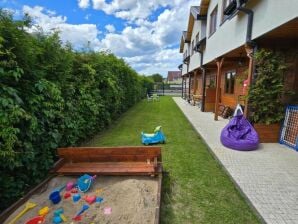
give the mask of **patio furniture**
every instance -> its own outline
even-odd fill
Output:
[[[159,101],[159,97],[157,93],[154,93],[152,96],[153,101]]]
[[[235,111],[234,116],[230,121],[224,128],[221,133],[220,139],[222,144],[227,147],[233,149],[241,151],[249,151],[254,150],[258,148],[259,141],[259,137],[257,133],[253,127],[247,119],[243,116],[243,112],[241,106],[238,104]]]
[[[192,102],[194,107],[197,103],[198,105],[200,101],[201,103],[202,98],[202,95],[193,94],[192,97]]]
[[[153,97],[151,95],[150,97],[148,93],[147,96],[147,100],[148,102],[152,102],[153,101]]]

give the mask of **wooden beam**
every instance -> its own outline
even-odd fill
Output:
[[[252,46],[246,44],[245,47],[246,52],[249,59],[248,74],[248,82],[247,86],[248,84],[248,88],[249,90],[252,81],[253,71],[253,55],[254,51]],[[247,119],[248,118],[248,114],[249,112],[248,108],[249,104],[248,106],[248,101],[246,98],[245,102],[244,115]]]
[[[205,110],[205,101],[206,93],[205,95],[206,89],[206,70],[202,65],[202,98],[201,111],[204,112]]]
[[[198,74],[198,73],[197,69],[194,73],[194,88],[193,86],[194,91],[193,89],[193,93],[195,96],[198,86],[197,80]]]
[[[218,121],[218,109],[220,93],[221,80],[222,68],[224,60],[224,57],[220,57],[215,60],[216,62],[217,68],[217,72],[216,89],[216,96],[215,107],[215,111],[214,120]]]
[[[188,101],[190,104],[190,100],[191,86],[191,74],[189,74],[189,82],[188,95]]]

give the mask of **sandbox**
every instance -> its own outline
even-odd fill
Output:
[[[38,211],[46,206],[50,208],[43,223],[53,223],[55,213],[63,211],[63,215],[59,215],[60,218],[66,218],[63,223],[80,223],[84,224],[99,223],[120,224],[124,223],[135,224],[158,224],[159,220],[162,177],[161,148],[152,146],[148,147],[140,146],[124,146],[120,147],[83,147],[61,148],[56,151],[60,159],[56,163],[47,178],[6,210],[1,213],[0,218],[0,223],[8,224],[19,212],[23,210],[28,201],[37,204],[37,205],[22,216],[16,223],[23,224],[34,217],[38,216]],[[81,199],[76,202],[72,198],[76,193],[72,192],[68,198],[64,198],[65,193],[69,194],[68,190],[61,188],[69,182],[77,183],[78,177],[84,174],[89,174],[88,181],[94,175],[98,175],[92,182],[90,189],[85,193],[79,192]],[[60,193],[62,200],[57,204],[53,204],[49,197],[51,193],[57,189],[61,189]],[[90,207],[81,215],[80,220],[73,220],[82,207],[87,205]],[[86,201],[86,196],[92,196],[101,199],[89,205]]]
[[[158,193],[159,177],[140,176],[100,176],[96,178],[88,192],[84,193],[78,193],[81,195],[81,199],[77,202],[73,202],[72,197],[63,200],[63,196],[66,191],[65,189],[61,191],[62,201],[55,205],[49,200],[49,196],[53,189],[58,188],[70,181],[76,182],[76,177],[61,177],[57,176],[52,178],[49,182],[45,184],[31,196],[28,201],[32,202],[38,205],[29,211],[16,222],[21,224],[38,215],[38,211],[47,205],[50,209],[49,214],[45,216],[46,220],[45,223],[53,223],[53,214],[56,209],[63,208],[65,217],[67,218],[67,222],[63,223],[103,223],[132,223],[130,224],[145,223],[152,224],[156,222],[158,199]],[[84,204],[88,204],[83,199],[85,195],[94,195],[104,198],[101,203],[95,202],[89,206],[89,208],[82,216],[82,221],[73,221],[72,219]],[[24,208],[24,204],[14,211],[4,223],[6,224]],[[111,208],[111,214],[104,214],[104,209],[109,207]]]

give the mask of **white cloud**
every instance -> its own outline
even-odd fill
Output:
[[[11,14],[15,17],[17,17],[21,15],[21,14],[20,10],[9,8],[1,8],[5,11],[6,11]]]
[[[102,41],[102,46],[110,50],[117,55],[125,58],[125,60],[141,73],[150,74],[160,71],[164,76],[168,70],[177,70],[177,66],[182,62],[182,55],[180,55],[177,46],[180,40],[182,30],[186,29],[190,6],[195,5],[198,1],[183,1],[179,0],[173,2],[173,7],[165,10],[160,14],[156,20],[152,22],[145,18],[139,18],[123,29],[122,32],[118,33],[107,34]]]
[[[113,33],[117,30],[116,29],[112,24],[109,24],[105,26],[105,28],[108,32]]]
[[[90,3],[90,1],[88,0],[78,0],[78,3],[79,7],[84,9],[89,7]]]
[[[186,29],[190,6],[199,4],[198,0],[174,0],[170,1],[166,0],[113,0],[108,2],[104,0],[92,0],[92,5],[94,9],[101,10],[108,14],[125,20],[123,30],[118,30],[111,24],[102,24],[108,32],[100,40],[98,36],[101,33],[95,24],[71,24],[67,23],[67,17],[58,15],[54,12],[50,12],[43,8],[38,6],[32,7],[24,6],[23,11],[29,13],[36,24],[46,32],[53,32],[53,30],[60,30],[60,36],[63,41],[68,41],[78,48],[85,47],[88,42],[90,47],[96,50],[108,49],[116,55],[125,59],[135,69],[139,72],[145,74],[161,73],[162,75],[166,75],[168,70],[177,70],[177,66],[182,62],[182,55],[179,54],[178,46],[181,35],[181,31]],[[164,11],[160,13],[156,19],[151,19],[156,17],[150,17],[154,11],[162,7],[167,7]],[[88,8],[91,2],[82,0],[78,2],[80,8]]]
[[[100,32],[97,28],[95,24],[71,24],[67,23],[67,17],[63,16],[54,16],[53,14],[42,7],[38,6],[32,7],[24,5],[23,8],[23,12],[31,16],[36,25],[31,28],[28,32],[37,32],[40,28],[47,33],[51,33],[55,31],[59,31],[60,38],[64,42],[69,42],[74,45],[77,49],[86,47],[88,45],[95,49],[100,49],[100,40],[98,39],[98,35]]]
[[[168,6],[172,4],[171,1],[165,0],[114,0],[109,3],[108,3],[104,0],[92,0],[93,4],[93,8],[97,10],[101,10],[105,12],[106,14],[113,15],[119,18],[127,20],[131,20],[142,19],[146,18],[155,10],[160,7],[164,7]]]
[[[167,73],[167,71],[172,70],[177,70],[178,64],[180,60],[181,62],[181,58],[179,54],[177,54],[177,49],[162,49],[164,50],[157,51],[152,54],[143,55],[139,56],[131,57],[125,57],[124,59],[134,68],[141,74],[150,74],[159,73],[165,77],[166,77]]]

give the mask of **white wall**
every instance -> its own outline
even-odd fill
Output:
[[[207,38],[206,49],[204,57],[204,64],[205,64],[222,55],[244,44],[246,40],[247,18],[247,15],[241,12],[230,20],[226,21],[220,26],[222,14],[222,4],[223,0],[211,0],[209,5],[207,19]],[[298,0],[250,0],[246,6],[247,8],[251,8],[254,12],[254,17],[252,35],[252,40],[295,18],[298,16]],[[209,37],[209,33],[210,13],[212,12],[216,5],[218,5],[217,29],[215,33]]]
[[[183,64],[182,72],[182,76],[183,75],[187,74],[187,65],[185,64]]]

